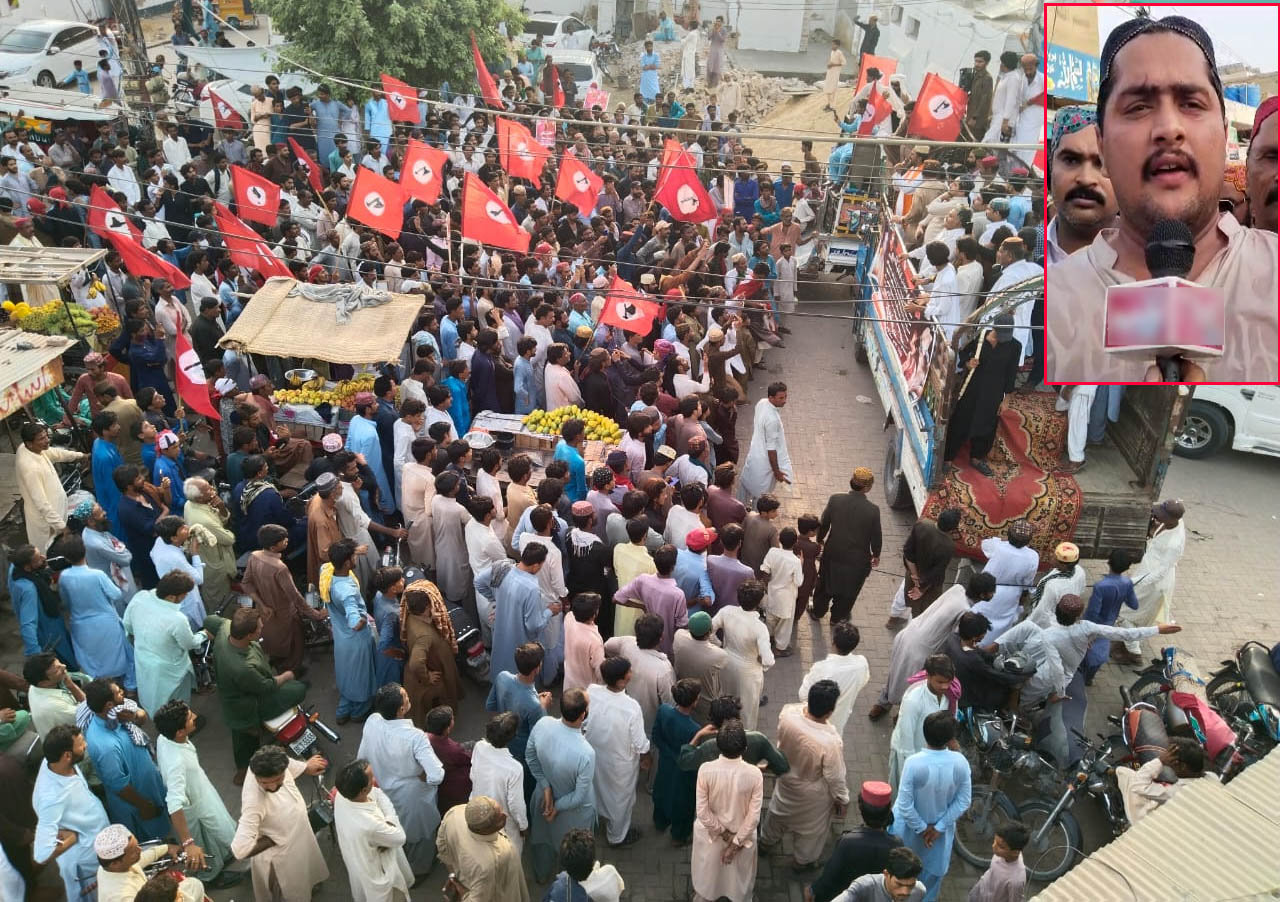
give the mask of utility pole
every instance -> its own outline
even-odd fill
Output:
[[[122,92],[129,106],[141,110],[148,109],[149,99],[145,86],[148,70],[148,61],[146,43],[142,29],[136,0],[110,0],[112,14],[120,27],[119,40],[123,73]]]

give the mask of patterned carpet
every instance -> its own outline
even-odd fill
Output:
[[[948,469],[939,487],[930,496],[921,516],[934,520],[942,509],[955,506],[964,512],[957,540],[957,553],[983,560],[979,544],[985,536],[1004,536],[1010,521],[1025,517],[1034,527],[1032,546],[1039,552],[1043,566],[1051,566],[1053,546],[1073,535],[1082,505],[1082,493],[1074,477],[1052,472],[1064,454],[1066,438],[1066,414],[1054,412],[1055,394],[1038,392],[1029,394],[1015,393],[1006,396],[994,445],[987,459],[995,477],[990,479],[970,467],[967,445],[953,461],[958,469]]]

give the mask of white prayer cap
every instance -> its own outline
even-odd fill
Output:
[[[94,841],[94,851],[97,857],[104,860],[112,860],[122,857],[132,837],[131,832],[124,826],[120,824],[113,824],[98,834]]]

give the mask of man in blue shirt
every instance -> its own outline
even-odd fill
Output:
[[[166,430],[158,434],[156,441],[157,456],[154,467],[153,482],[157,485],[161,485],[164,479],[168,477],[171,500],[169,505],[170,511],[180,516],[185,507],[186,498],[184,490],[186,475],[181,458],[181,448],[178,436],[172,431]]]
[[[1136,610],[1139,605],[1132,580],[1124,574],[1132,563],[1128,552],[1114,549],[1108,557],[1109,573],[1095,583],[1084,617],[1085,620],[1109,626],[1114,625],[1123,605]],[[1108,640],[1100,638],[1091,645],[1081,665],[1085,678],[1086,685],[1091,685],[1098,670],[1108,657],[1110,645]]]
[[[587,494],[586,472],[582,449],[585,443],[585,425],[582,420],[574,418],[566,421],[561,429],[561,439],[555,447],[554,459],[565,461],[569,468],[569,474],[564,487],[564,492],[571,502],[586,500]]]
[[[84,69],[82,61],[77,59],[73,63],[73,70],[62,83],[63,86],[68,86],[75,82],[80,93],[87,94],[91,93],[90,79],[88,71]]]
[[[238,266],[226,257],[219,266],[219,272],[222,278],[218,291],[219,299],[226,313],[228,327],[235,322],[243,308],[243,301],[237,296],[238,288]]]
[[[450,297],[445,303],[446,316],[440,321],[440,344],[444,362],[452,361],[457,358],[458,338],[457,324],[463,319],[464,314],[461,297]]]
[[[316,97],[310,102],[309,107],[314,118],[318,155],[318,160],[329,164],[335,148],[335,138],[338,131],[341,106],[332,96],[329,86],[322,84],[317,88]],[[337,167],[330,165],[331,171]]]

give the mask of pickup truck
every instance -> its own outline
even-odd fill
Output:
[[[1181,430],[1177,436],[1173,452],[1182,457],[1197,459],[1210,457],[1227,448],[1271,456],[1280,456],[1280,385],[1221,385],[1211,384],[1196,387]]]
[[[1053,413],[1055,393],[1043,391],[1007,394],[991,459],[996,479],[987,479],[966,464],[958,469],[943,462],[949,415],[961,390],[964,373],[956,370],[957,353],[979,333],[981,322],[1035,300],[1044,291],[1043,277],[1035,277],[983,300],[949,342],[937,322],[910,314],[902,305],[916,294],[915,278],[900,231],[884,216],[867,276],[870,297],[855,300],[857,359],[870,367],[886,417],[887,441],[882,475],[887,504],[894,509],[914,508],[918,515],[933,517],[946,506],[965,510],[957,551],[979,559],[982,538],[1005,534],[1009,521],[1027,515],[1038,531],[1033,543],[1047,564],[1053,545],[1066,539],[1078,544],[1082,557],[1104,558],[1114,549],[1125,549],[1139,558],[1144,550],[1152,502],[1158,497],[1191,394],[1184,386],[1130,386],[1124,396],[1118,421],[1108,424],[1104,442],[1087,450],[1087,467],[1074,476],[1053,472],[1066,446],[1066,416]]]

